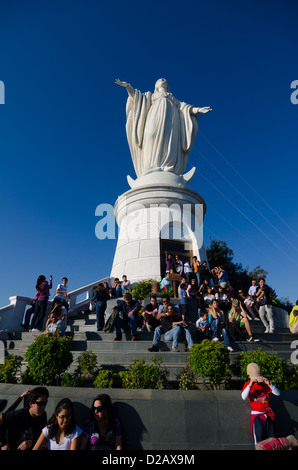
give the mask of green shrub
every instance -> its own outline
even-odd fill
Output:
[[[5,357],[4,363],[0,365],[0,382],[3,383],[17,383],[17,378],[16,376],[21,367],[21,359],[14,355],[9,355]]]
[[[65,337],[61,337],[58,335],[50,335],[40,334],[28,348],[26,352],[25,358],[28,363],[26,371],[21,376],[22,383],[26,383],[44,385],[58,385],[62,375],[67,369],[73,361],[73,357],[71,351],[71,338]]]
[[[96,379],[93,383],[93,384],[95,388],[121,388],[122,384],[121,378],[120,374],[108,369],[103,369],[98,372]]]
[[[82,387],[88,380],[92,378],[97,362],[96,355],[91,351],[86,351],[81,354],[78,358],[78,365],[73,373],[66,372],[63,376],[61,381],[61,385],[67,387]]]
[[[195,344],[191,347],[188,359],[188,363],[192,370],[200,377],[207,380],[214,389],[218,389],[221,385],[229,379],[230,375],[230,361],[229,352],[225,346],[221,342],[210,341],[206,339],[199,344]]]
[[[140,281],[133,286],[132,293],[133,298],[135,298],[139,297],[143,299],[149,296],[152,290],[152,287],[155,282],[156,284],[156,281],[152,279],[146,279]]]
[[[128,371],[123,371],[119,373],[122,381],[122,387],[129,389],[159,389],[166,386],[168,377],[168,372],[165,367],[162,366],[162,360],[160,356],[152,358],[152,364],[146,364],[144,359],[139,359],[133,360],[130,366]]]
[[[292,388],[295,383],[294,373],[296,368],[290,368],[287,362],[275,353],[270,354],[264,351],[260,347],[257,350],[239,353],[232,368],[234,373],[245,381],[249,380],[246,371],[248,363],[257,363],[260,367],[264,376],[273,384],[282,389]],[[297,377],[297,370],[296,372],[296,379]],[[292,380],[291,375],[293,375]]]

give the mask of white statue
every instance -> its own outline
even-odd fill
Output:
[[[211,112],[210,107],[195,107],[179,101],[170,93],[167,80],[163,78],[156,81],[154,93],[149,92],[143,93],[135,89],[129,84],[118,79],[114,82],[119,85],[125,87],[128,93],[128,98],[126,106],[126,132],[135,171],[138,178],[151,172],[160,171],[171,172],[180,176],[184,175],[188,158],[195,141],[198,128],[198,114]]]

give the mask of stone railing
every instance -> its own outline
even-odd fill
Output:
[[[23,331],[21,324],[28,307],[30,308],[33,298],[18,296],[13,296],[9,298],[10,304],[4,307],[0,308],[0,332],[5,331],[14,332]],[[74,313],[83,309],[88,305],[94,289],[100,282],[108,282],[111,286],[112,278],[107,277],[70,292],[69,305],[70,305],[69,312]],[[52,300],[49,300],[48,310],[51,308]]]

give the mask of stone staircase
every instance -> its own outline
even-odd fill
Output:
[[[96,332],[96,314],[91,312],[85,313],[78,311],[69,314],[66,334],[72,336],[72,350],[74,361],[69,369],[70,373],[75,369],[79,355],[85,351],[91,351],[97,356],[97,367],[108,368],[116,371],[127,369],[133,360],[144,358],[146,362],[151,363],[152,357],[161,356],[162,364],[169,371],[169,380],[175,382],[177,379],[176,375],[181,371],[185,364],[189,353],[185,351],[185,346],[183,342],[179,343],[179,352],[171,352],[171,342],[162,341],[158,353],[149,352],[148,348],[152,345],[153,333],[145,331],[138,332],[137,341],[131,341],[130,333],[124,333],[121,341],[113,341],[115,333]],[[291,346],[293,335],[286,328],[277,328],[274,334],[265,334],[261,321],[250,321],[254,337],[259,339],[259,342],[238,341],[231,343],[234,351],[229,354],[232,362],[240,351],[248,351],[260,348],[269,353],[275,353],[289,362],[292,353]],[[25,355],[27,348],[40,333],[26,332],[7,333],[3,339],[7,354],[14,354],[22,359],[22,370],[26,369]],[[192,305],[189,316],[191,323],[189,327],[195,343],[197,342],[194,325],[197,318],[196,309]],[[116,301],[111,299],[108,303],[106,318],[107,319]],[[146,300],[142,303],[146,306]]]

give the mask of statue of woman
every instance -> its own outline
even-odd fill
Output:
[[[172,172],[180,176],[184,174],[188,158],[195,141],[198,128],[198,114],[211,112],[210,107],[199,108],[177,101],[169,91],[169,86],[166,79],[162,78],[156,81],[154,93],[149,92],[143,93],[133,88],[129,83],[116,80],[116,84],[125,87],[128,93],[128,98],[126,106],[126,131],[132,159],[137,177],[156,171],[163,171]]]

